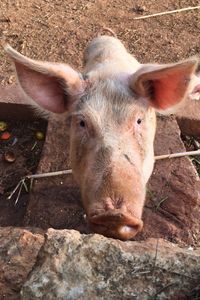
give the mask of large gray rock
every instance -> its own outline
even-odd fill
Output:
[[[182,249],[168,242],[161,240],[151,239],[145,242],[121,242],[117,240],[109,239],[99,235],[81,235],[78,231],[70,230],[57,230],[49,229],[46,236],[46,241],[40,252],[37,264],[31,273],[29,279],[25,284],[21,292],[21,299],[26,300],[42,299],[49,300],[86,299],[84,300],[95,299],[109,300],[114,299],[186,299],[192,295],[191,292],[199,284],[200,278],[200,250]]]
[[[19,298],[20,289],[26,280],[29,273],[34,266],[37,259],[38,252],[43,244],[44,240],[43,234],[41,230],[32,228],[32,229],[7,227],[5,228],[0,228],[0,299],[11,300],[18,300]]]

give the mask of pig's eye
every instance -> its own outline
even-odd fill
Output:
[[[81,120],[80,121],[79,123],[80,127],[84,128],[86,126],[85,121]]]
[[[141,124],[142,123],[142,119],[140,118],[137,119],[137,124]]]

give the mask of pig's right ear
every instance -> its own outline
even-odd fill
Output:
[[[143,65],[130,79],[130,87],[139,95],[145,97],[154,108],[160,111],[171,109],[185,99],[186,96],[189,91],[190,83],[193,74],[197,66],[197,59],[195,58],[178,63],[165,65]]]
[[[61,63],[57,63],[45,62],[33,60],[22,55],[16,51],[11,47],[8,44],[5,48],[5,50],[14,62],[19,83],[26,94],[41,107],[51,112],[58,113],[62,113],[66,111],[71,109],[74,103],[84,92],[86,84],[81,75],[68,65]]]

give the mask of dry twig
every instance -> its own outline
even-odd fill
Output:
[[[30,179],[30,189],[32,189],[33,181],[34,179],[50,177],[55,176],[63,175],[72,174],[72,170],[70,168],[69,170],[65,170],[61,171],[51,172],[39,174],[36,174],[28,175],[21,179],[18,183],[14,189],[7,198],[9,201],[18,190],[17,196],[15,202],[15,206],[18,202],[23,186],[28,193],[28,189],[26,184],[26,180],[29,179]]]
[[[39,174],[34,174],[25,176],[25,179],[32,179],[43,178],[55,176],[65,175],[72,174],[72,170],[70,169],[68,170],[66,170],[51,172]]]
[[[167,154],[165,155],[155,156],[155,160],[157,160],[169,158],[169,159],[172,158],[187,156],[196,155],[200,155],[200,149],[193,151],[189,151],[177,153]]]
[[[144,19],[153,17],[160,16],[164,15],[171,14],[179,12],[187,11],[191,10],[200,9],[200,6],[197,6],[193,7],[188,7],[175,10],[170,11],[166,11],[158,13],[148,15],[137,17],[134,18],[134,20]]]

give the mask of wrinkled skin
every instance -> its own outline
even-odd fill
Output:
[[[85,67],[82,75],[74,70],[69,65],[35,61],[21,55],[8,46],[6,50],[14,61],[19,82],[21,87],[28,97],[44,109],[54,113],[67,113],[70,118],[70,151],[73,174],[81,190],[83,204],[85,209],[89,225],[94,232],[125,240],[133,238],[143,227],[142,214],[145,198],[145,190],[146,184],[153,170],[154,158],[153,144],[156,126],[156,111],[169,111],[183,101],[191,90],[191,83],[197,63],[194,58],[180,63],[167,65],[140,65],[135,58],[128,53],[120,41],[114,37],[102,36],[93,40],[87,48],[84,55]]]

